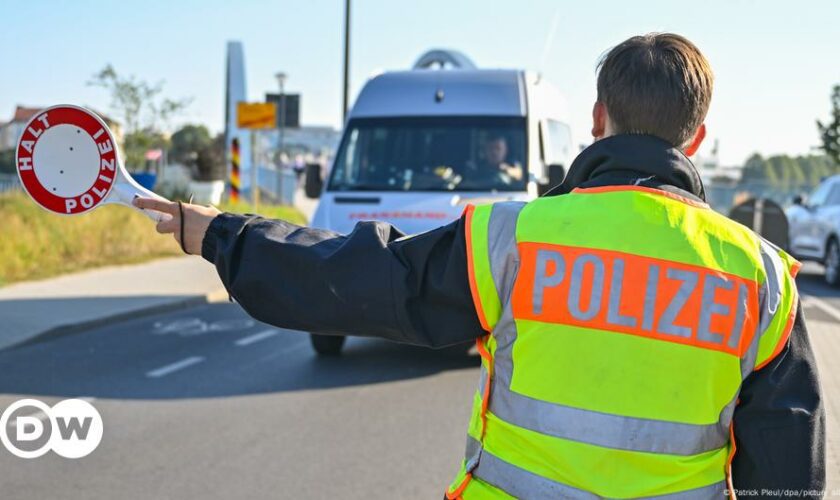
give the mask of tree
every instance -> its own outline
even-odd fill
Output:
[[[207,181],[224,180],[226,171],[225,164],[225,138],[223,133],[216,136],[210,143],[198,150],[195,165],[195,179],[201,181]]]
[[[135,132],[125,134],[124,139],[125,162],[130,171],[134,171],[143,170],[143,166],[146,164],[145,153],[151,149],[168,149],[169,142],[163,133],[152,129],[143,129]]]
[[[210,146],[213,141],[208,130],[205,126],[188,124],[184,126],[173,134],[171,138],[171,148],[169,157],[172,161],[186,165],[192,165],[196,159],[198,152]]]
[[[776,173],[777,183],[778,187],[788,189],[801,186],[805,181],[805,175],[801,167],[801,163],[787,155],[776,155],[767,159]]]
[[[840,165],[835,164],[825,155],[814,155],[791,157],[787,155],[777,155],[765,158],[755,152],[746,162],[742,170],[741,185],[751,184],[760,185],[768,188],[786,190],[799,190],[809,186],[814,187],[825,177],[840,172]]]
[[[821,138],[822,145],[821,148],[833,161],[834,165],[840,165],[840,84],[833,86],[831,97],[831,102],[832,108],[830,121],[826,123],[817,120],[817,125]]]
[[[120,76],[109,63],[89,81],[88,85],[102,87],[111,93],[111,110],[122,120],[125,133],[125,155],[126,166],[136,168],[143,165],[145,151],[150,148],[166,147],[166,140],[162,141],[164,129],[168,128],[170,120],[189,105],[190,99],[174,100],[162,97],[163,81],[153,85],[132,76],[126,77]]]
[[[832,174],[831,162],[826,155],[809,155],[807,156],[797,157],[796,160],[800,163],[802,171],[805,175],[808,184],[815,187],[825,177]]]
[[[745,183],[754,182],[771,184],[775,184],[778,179],[776,172],[772,165],[759,154],[755,152],[746,162],[742,171],[741,183]]]
[[[193,172],[193,178],[200,181],[210,181],[224,179],[225,173],[224,144],[224,135],[222,134],[212,139],[206,126],[189,124],[184,126],[172,135],[171,142],[170,158],[191,168]]]
[[[16,173],[15,154],[15,150],[13,149],[6,150],[0,151],[0,174],[12,174]]]

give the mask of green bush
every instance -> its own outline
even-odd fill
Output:
[[[16,174],[15,157],[15,153],[14,149],[9,149],[0,151],[0,174]]]

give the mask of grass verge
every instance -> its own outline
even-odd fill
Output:
[[[162,257],[178,255],[182,252],[171,237],[157,234],[151,221],[143,215],[127,207],[117,206],[102,207],[80,216],[65,217],[47,212],[36,205],[24,193],[8,193],[0,195],[0,286],[19,281],[40,279],[81,270],[109,265],[136,263]],[[296,223],[305,223],[304,217],[295,208],[280,206],[260,205],[259,213],[268,218],[289,220]],[[220,210],[236,213],[252,212],[250,204],[240,203],[221,205]]]
[[[297,224],[306,224],[306,219],[302,213],[296,209],[292,207],[280,205],[270,205],[261,203],[258,208],[257,213],[265,218],[285,220]],[[241,214],[250,213],[254,213],[253,207],[250,203],[244,202],[236,203],[223,203],[218,206],[219,210],[226,212]]]

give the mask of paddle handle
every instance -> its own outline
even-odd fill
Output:
[[[139,197],[156,199],[164,201],[170,201],[163,197],[147,189],[140,185],[129,176],[122,176],[114,186],[109,198],[112,198],[111,202],[121,204],[132,208],[139,211],[156,223],[169,219],[172,216],[157,211],[146,209],[140,209],[133,205],[134,199]]]

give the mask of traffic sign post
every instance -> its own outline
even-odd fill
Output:
[[[165,199],[139,185],[125,170],[113,135],[105,123],[95,113],[82,107],[70,105],[58,105],[39,111],[25,126],[16,148],[16,162],[17,172],[24,190],[38,205],[51,212],[63,215],[75,215],[85,213],[101,205],[110,204],[120,204],[139,210],[156,222],[168,216],[155,211],[137,209],[131,202],[138,197]]]
[[[237,108],[237,125],[239,128],[252,129],[272,129],[276,127],[277,121],[277,106],[273,103],[255,103],[239,102]]]
[[[251,199],[255,213],[258,209],[259,201],[258,168],[258,151],[257,136],[258,130],[272,129],[275,128],[277,121],[277,106],[273,103],[255,103],[239,102],[237,106],[237,127],[250,130],[251,142]]]

